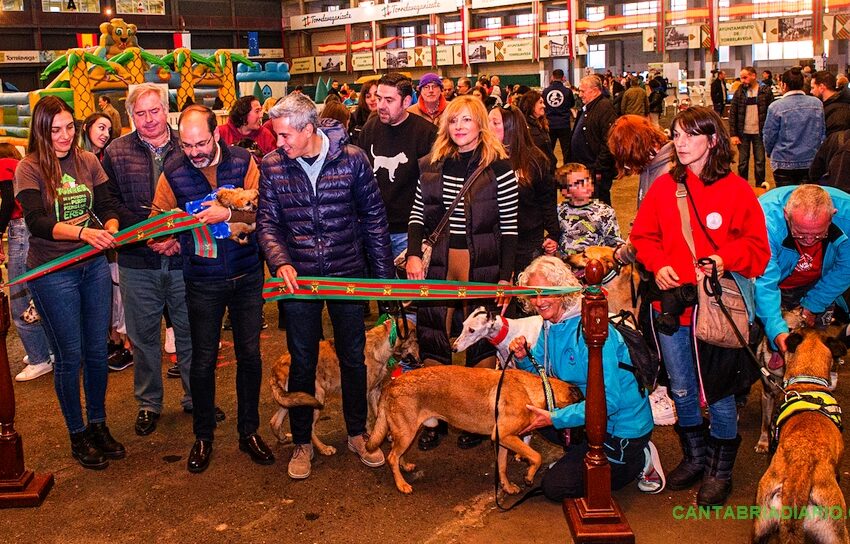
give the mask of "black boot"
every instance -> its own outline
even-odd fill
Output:
[[[419,450],[426,451],[436,448],[439,444],[441,440],[441,436],[448,435],[448,427],[446,421],[440,420],[437,427],[423,427],[423,428],[418,441]]]
[[[78,433],[74,433],[70,435],[71,441],[71,451],[72,455],[84,468],[95,469],[105,469],[108,465],[108,461],[101,450],[94,444],[88,430]]]
[[[683,453],[683,458],[679,465],[667,474],[667,489],[674,490],[683,490],[688,489],[702,479],[707,464],[707,448],[706,444],[707,422],[703,421],[701,425],[689,427],[680,427],[678,423],[674,425],[674,429],[678,434]]]
[[[734,439],[719,439],[709,436],[708,443],[708,457],[706,473],[697,495],[697,505],[704,506],[723,505],[728,497],[732,489],[732,473],[738,449],[741,442],[741,436],[737,435]]]
[[[105,423],[91,423],[88,428],[89,434],[92,442],[103,454],[107,459],[121,459],[125,457],[126,451],[123,445],[114,439]]]

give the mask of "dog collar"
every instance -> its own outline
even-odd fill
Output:
[[[496,337],[489,339],[490,343],[495,346],[499,345],[507,337],[509,330],[509,323],[504,317],[500,315],[499,317],[502,323],[502,327],[499,331]]]
[[[827,388],[830,386],[830,381],[820,377],[804,375],[800,375],[798,376],[794,376],[784,381],[784,387],[786,388],[791,385],[798,384],[809,384],[818,385]]]

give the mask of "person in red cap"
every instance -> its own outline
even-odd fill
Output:
[[[446,107],[447,102],[443,94],[443,83],[441,77],[434,73],[427,73],[421,77],[419,84],[419,98],[418,102],[408,108],[409,112],[424,118],[434,124],[439,126],[440,118]]]

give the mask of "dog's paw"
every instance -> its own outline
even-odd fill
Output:
[[[333,455],[338,451],[333,446],[325,445],[320,446],[316,446],[316,449],[320,455],[327,456]]]
[[[401,492],[405,494],[411,494],[413,490],[412,486],[409,484],[405,482],[397,482],[397,489]]]
[[[766,439],[760,439],[754,449],[756,453],[763,454],[767,453],[769,449],[769,441]]]
[[[510,482],[503,482],[501,486],[503,491],[507,494],[512,495],[519,493],[520,487]]]
[[[400,465],[401,470],[405,472],[410,473],[416,470],[416,464],[412,463],[402,462]]]

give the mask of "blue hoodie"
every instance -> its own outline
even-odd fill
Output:
[[[784,208],[791,194],[798,187],[790,186],[770,190],[758,200],[764,212],[771,254],[768,264],[763,274],[755,279],[755,306],[756,314],[764,324],[767,337],[772,343],[778,334],[790,332],[782,316],[779,284],[792,273],[800,258],[794,239],[790,235],[784,213]],[[850,232],[850,195],[833,187],[822,187],[829,193],[836,211],[828,233],[824,252],[821,278],[801,300],[801,305],[813,313],[821,313],[834,302],[847,311],[847,307],[841,295],[850,285],[850,241],[845,233]]]
[[[606,400],[608,416],[607,431],[612,436],[632,439],[648,435],[654,427],[648,396],[641,396],[634,374],[618,366],[620,362],[632,365],[628,349],[619,333],[609,324],[609,333],[602,353]],[[553,325],[544,320],[543,329],[531,352],[535,359],[546,368],[548,375],[578,386],[582,393],[586,394],[588,367],[588,350],[581,332],[581,316],[573,316]],[[585,400],[550,412],[554,427],[560,429],[585,425]],[[536,373],[529,359],[516,360],[517,367],[530,372]]]

